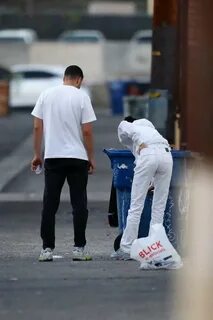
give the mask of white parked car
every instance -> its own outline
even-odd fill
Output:
[[[59,36],[58,40],[63,42],[74,43],[86,43],[84,42],[91,43],[100,43],[104,41],[105,39],[104,35],[99,31],[97,30],[66,30]]]
[[[65,67],[61,66],[41,65],[14,65],[11,69],[10,92],[10,107],[14,108],[23,107],[33,107],[42,91],[48,88],[59,85],[63,83],[63,76]],[[87,86],[83,85],[81,90],[83,90],[91,97],[90,91]]]
[[[34,30],[30,29],[3,29],[5,30],[0,30],[0,43],[19,43],[30,44],[33,42],[37,40],[37,34]]]
[[[141,30],[136,32],[133,36],[130,41],[128,53],[128,62],[132,70],[139,72],[143,75],[150,75],[151,71],[152,53],[152,30]]]

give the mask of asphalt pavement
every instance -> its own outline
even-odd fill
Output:
[[[42,263],[37,260],[41,246],[39,235],[39,228],[41,204],[37,202],[20,203],[5,203],[0,204],[1,219],[0,226],[0,241],[1,245],[0,264],[0,319],[14,320],[63,319],[96,320],[103,319],[124,320],[128,319],[137,320],[141,319],[160,320],[173,319],[172,312],[175,290],[172,284],[177,271],[141,271],[137,262],[133,261],[111,261],[110,256],[114,239],[117,234],[117,229],[113,229],[108,226],[106,213],[107,209],[107,203],[101,202],[90,203],[89,208],[90,214],[87,232],[88,250],[93,254],[93,261],[85,262],[72,262],[71,253],[73,241],[72,222],[72,217],[69,203],[62,202],[56,220],[56,238],[55,261],[46,263]]]
[[[175,303],[176,290],[173,283],[180,271],[141,271],[137,262],[133,261],[111,261],[110,254],[113,249],[113,242],[118,233],[117,228],[110,228],[107,220],[108,202],[111,183],[111,175],[110,162],[102,152],[103,148],[121,148],[116,136],[117,126],[122,117],[112,117],[108,112],[98,111],[98,121],[94,124],[95,140],[95,149],[97,166],[96,173],[90,177],[88,189],[89,201],[89,218],[87,231],[88,249],[94,257],[92,262],[72,262],[71,255],[73,241],[72,210],[70,206],[66,186],[63,191],[62,200],[56,218],[56,241],[55,258],[53,262],[41,263],[37,260],[41,247],[39,232],[43,176],[37,176],[29,171],[29,162],[32,156],[31,133],[31,119],[29,112],[13,113],[8,118],[0,119],[0,123],[5,129],[0,137],[0,145],[4,145],[5,151],[1,153],[0,169],[4,182],[0,196],[0,320],[16,320],[59,319],[100,320],[135,320],[139,319],[154,320],[174,320],[173,307]],[[22,162],[23,166],[17,167],[17,161]],[[16,172],[12,166],[16,166]]]

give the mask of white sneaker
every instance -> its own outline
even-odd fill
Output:
[[[110,257],[114,260],[123,260],[125,261],[132,260],[129,253],[127,253],[123,251],[119,248],[118,250],[112,253]]]
[[[84,247],[74,247],[73,251],[72,252],[73,257],[73,261],[91,261],[92,259],[92,258],[85,249]]]
[[[42,249],[39,257],[39,261],[42,262],[53,261],[53,250],[50,248],[45,248],[47,249]]]

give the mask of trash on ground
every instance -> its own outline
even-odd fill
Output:
[[[140,262],[140,268],[145,270],[168,269],[177,269],[181,268],[183,264],[181,258],[170,242],[167,236],[163,225],[159,224],[155,224],[150,227],[150,231],[148,237],[136,239],[133,243],[131,249],[131,258],[136,260]]]

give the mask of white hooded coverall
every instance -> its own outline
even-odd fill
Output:
[[[131,192],[131,199],[130,208],[128,212],[127,223],[121,241],[120,247],[122,251],[129,253],[133,242],[138,236],[140,220],[144,205],[145,200],[149,186],[150,181],[154,180],[154,192],[151,217],[151,225],[158,223],[163,224],[164,213],[168,196],[172,172],[173,162],[168,141],[161,136],[150,121],[142,118],[131,123],[124,121],[121,122],[118,128],[118,137],[121,143],[129,149],[131,150],[135,157],[135,166]],[[147,146],[139,152],[139,147],[142,143]]]

